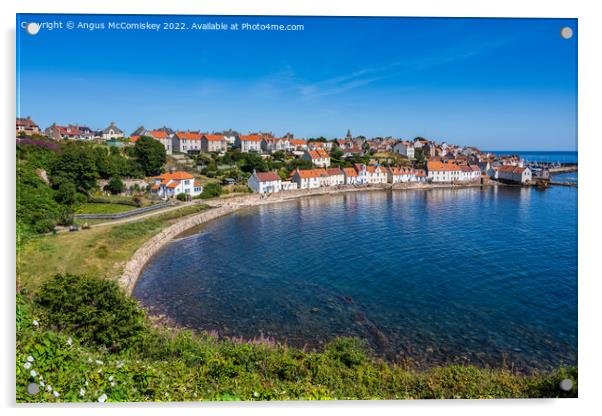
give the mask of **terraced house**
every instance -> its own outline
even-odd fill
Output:
[[[192,154],[201,152],[201,136],[200,132],[190,131],[179,131],[174,134],[173,140],[173,150],[177,152],[186,153],[192,153]]]
[[[253,192],[260,193],[274,193],[282,191],[282,180],[279,175],[274,172],[257,172],[254,170],[252,175],[249,178],[247,184]]]
[[[166,131],[162,130],[153,130],[148,132],[148,136],[153,138],[159,141],[165,148],[167,154],[172,154],[174,149],[173,148],[173,136]]]
[[[189,173],[181,171],[170,173],[166,173],[153,178],[155,183],[150,187],[152,192],[165,199],[176,197],[179,194],[183,193],[192,197],[200,194],[203,190],[202,184]]]
[[[223,134],[203,134],[201,137],[201,152],[224,152],[227,150],[228,142]]]
[[[241,149],[239,150],[244,153],[261,153],[261,148],[262,136],[257,134],[255,135],[241,135],[236,138],[235,146]]]
[[[461,170],[459,166],[451,163],[446,163],[438,161],[428,161],[427,164],[427,179],[433,182],[449,183],[460,180],[460,174]]]
[[[304,152],[303,158],[311,161],[314,166],[319,167],[325,168],[330,166],[330,157],[326,151],[322,149],[318,149],[314,150],[308,150]]]

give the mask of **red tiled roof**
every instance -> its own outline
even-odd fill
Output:
[[[281,180],[280,176],[274,172],[256,172],[255,175],[258,179],[260,182],[277,181]]]
[[[328,175],[339,175],[343,174],[342,170],[339,168],[329,168],[325,170]]]
[[[308,152],[312,160],[314,159],[318,159],[329,158],[329,156],[327,152],[322,149],[318,149],[314,150],[309,150]]]
[[[291,145],[298,146],[306,145],[307,144],[305,140],[301,139],[290,139],[289,141]]]
[[[427,162],[427,170],[432,171],[459,171],[460,167],[454,164],[435,161],[431,161]]]
[[[317,168],[319,169],[311,169],[297,170],[296,173],[298,173],[301,178],[314,178],[324,176],[326,176],[326,170],[322,168]]]
[[[194,177],[190,174],[186,172],[180,171],[176,171],[178,172],[170,173],[165,173],[154,178],[159,179],[161,179],[169,181],[170,180],[178,180],[193,179]]]
[[[241,135],[240,138],[241,141],[249,141],[258,142],[262,140],[262,137],[259,135],[246,135],[248,136]]]
[[[177,132],[176,135],[179,139],[194,140],[200,140],[202,135],[198,132]]]
[[[168,137],[167,133],[165,131],[161,131],[155,130],[154,131],[150,131],[149,134],[152,137],[156,139],[164,139]]]
[[[358,176],[358,175],[357,171],[353,168],[343,168],[343,173],[344,171],[345,176],[353,177]]]

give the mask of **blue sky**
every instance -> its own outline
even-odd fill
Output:
[[[150,128],[166,125],[172,128],[211,131],[232,128],[244,132],[262,130],[281,135],[290,131],[300,138],[322,136],[333,138],[343,136],[348,128],[356,135],[410,138],[419,136],[487,149],[529,150],[576,150],[577,102],[577,19],[480,19],[252,17],[52,15],[18,15],[17,28],[24,22],[72,21],[77,22],[184,22],[188,28],[195,22],[303,24],[304,31],[209,31],[187,30],[168,31],[118,30],[42,30],[35,36],[17,30],[17,115],[33,117],[40,125],[79,123],[102,129],[112,120],[129,133],[140,125]],[[565,25],[573,28],[575,37],[565,40],[559,34]]]

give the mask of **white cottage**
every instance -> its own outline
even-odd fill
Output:
[[[183,193],[192,197],[200,194],[203,190],[203,185],[189,173],[181,171],[179,171],[172,173],[166,173],[153,178],[155,183],[151,186],[151,191],[156,194],[165,199],[175,197],[179,194]]]
[[[273,172],[258,172],[254,171],[252,175],[249,178],[247,184],[254,192],[263,194],[266,193],[274,193],[282,191],[282,181],[280,177],[277,173]]]

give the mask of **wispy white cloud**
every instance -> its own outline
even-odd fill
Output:
[[[300,77],[289,67],[285,70],[266,79],[265,83],[282,89],[287,93],[295,90],[303,99],[310,99],[340,94],[383,80],[428,69],[466,59],[505,45],[509,43],[511,38],[498,41],[471,45],[467,47],[463,45],[455,45],[442,51],[419,57],[390,63],[380,66],[365,67],[352,72],[346,73],[330,78],[314,82],[308,81]]]

